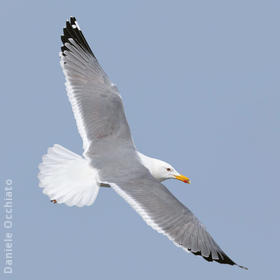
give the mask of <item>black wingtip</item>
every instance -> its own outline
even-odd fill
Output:
[[[203,257],[206,261],[211,262],[215,261],[219,263],[224,264],[235,265],[236,263],[231,260],[225,253],[221,252],[217,252],[219,258],[218,259],[214,259],[212,256],[211,251],[208,257],[202,255],[201,251],[194,252],[190,250],[194,255],[198,255]]]
[[[75,24],[77,22],[75,17],[70,17],[70,21],[71,25]]]
[[[247,267],[236,264],[239,268],[246,270],[248,270],[248,268]]]
[[[212,258],[212,256],[211,251],[208,257],[202,255],[201,252],[201,251],[194,252],[189,249],[189,251],[193,253],[194,255],[198,255],[203,257],[206,261],[211,262],[215,261],[222,264],[235,265],[243,269],[248,270],[248,268],[244,266],[239,265],[237,264],[233,261],[223,252],[217,252],[218,254],[219,259],[216,259]]]
[[[67,19],[66,23],[66,27],[63,30],[63,35],[61,36],[61,40],[63,44],[61,48],[62,55],[65,56],[65,51],[69,49],[64,45],[67,43],[71,44],[69,40],[70,38],[74,40],[76,44],[77,44],[86,52],[91,55],[95,57],[84,36],[81,30],[75,17],[70,17],[69,22]]]

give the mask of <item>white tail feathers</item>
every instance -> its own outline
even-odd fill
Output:
[[[64,203],[69,206],[77,206],[79,207],[92,205],[96,198],[100,187],[99,179],[97,170],[90,166],[89,161],[61,146],[57,144],[48,149],[48,153],[43,156],[42,162],[39,166],[40,171],[38,176],[39,180],[39,186],[43,188],[43,193],[49,196],[50,200],[54,200],[58,203]]]

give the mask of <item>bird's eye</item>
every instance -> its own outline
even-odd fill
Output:
[[[171,171],[171,168],[166,168],[167,171]]]

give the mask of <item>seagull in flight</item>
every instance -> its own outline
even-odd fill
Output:
[[[125,114],[122,99],[117,88],[102,69],[86,40],[75,18],[71,17],[67,22],[61,37],[62,45],[60,55],[60,61],[66,80],[66,89],[83,143],[84,154],[81,156],[57,144],[48,149],[39,166],[39,185],[52,202],[72,206],[88,206],[93,204],[101,187],[110,187],[126,201],[143,219],[150,226],[155,230],[164,235],[184,250],[200,256],[210,262],[214,261],[223,264],[236,265],[244,269],[248,269],[236,263],[221,249],[194,214],[184,205],[161,183],[166,179],[176,179],[189,184],[191,180],[180,173],[168,163],[161,160],[149,157],[137,151],[133,141],[128,123]]]

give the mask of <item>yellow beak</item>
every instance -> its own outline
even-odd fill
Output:
[[[187,177],[183,175],[175,175],[175,177],[176,179],[184,182],[190,184],[190,179]]]

